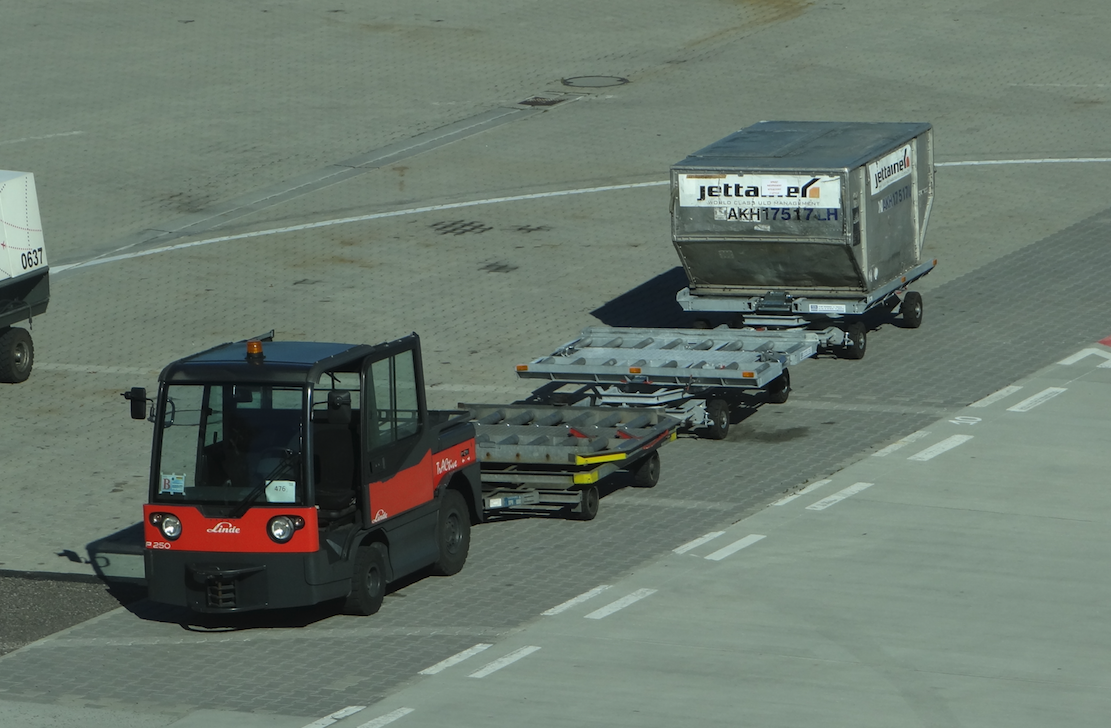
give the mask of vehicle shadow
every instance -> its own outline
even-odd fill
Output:
[[[682,267],[675,267],[612,299],[590,313],[604,325],[618,327],[642,327],[691,328],[696,317],[683,311],[675,299],[676,293],[689,284]]]

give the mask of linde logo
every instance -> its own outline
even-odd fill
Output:
[[[241,530],[240,528],[227,521],[221,521],[205,531],[208,533],[221,534],[239,534]]]
[[[459,467],[459,461],[449,457],[445,457],[437,461],[435,465],[436,475],[441,475]]]
[[[779,180],[769,180],[762,189],[760,185],[745,185],[738,183],[715,185],[699,185],[699,194],[695,201],[700,202],[714,197],[733,198],[820,198],[820,189],[814,186],[820,178],[813,178],[802,185],[783,185]]]
[[[909,144],[867,165],[873,193],[879,192],[892,183],[910,174],[912,170],[911,148]]]

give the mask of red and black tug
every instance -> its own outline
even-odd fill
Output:
[[[145,569],[150,599],[208,614],[303,606],[345,597],[348,612],[371,615],[380,608],[388,582],[427,568],[444,575],[458,573],[468,556],[471,525],[483,520],[483,504],[474,428],[467,413],[427,410],[419,338],[416,334],[375,346],[309,342],[276,342],[270,335],[215,347],[172,363],[163,370],[150,418],[155,423],[148,502],[144,507]],[[126,392],[134,419],[147,418],[147,395],[141,387]]]

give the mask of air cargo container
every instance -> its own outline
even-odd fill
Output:
[[[885,305],[889,311],[899,306],[907,326],[916,327],[921,321],[921,296],[907,295],[906,286],[930,272],[937,263],[922,251],[934,190],[932,127],[927,123],[804,122],[764,121],[742,129],[686,157],[671,168],[672,239],[690,283],[676,298],[686,311],[724,312],[742,317],[748,324],[784,328],[837,318],[847,329],[859,316]]]

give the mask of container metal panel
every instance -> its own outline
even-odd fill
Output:
[[[0,170],[0,281],[32,274],[47,269],[47,263],[34,180],[32,173]]]

